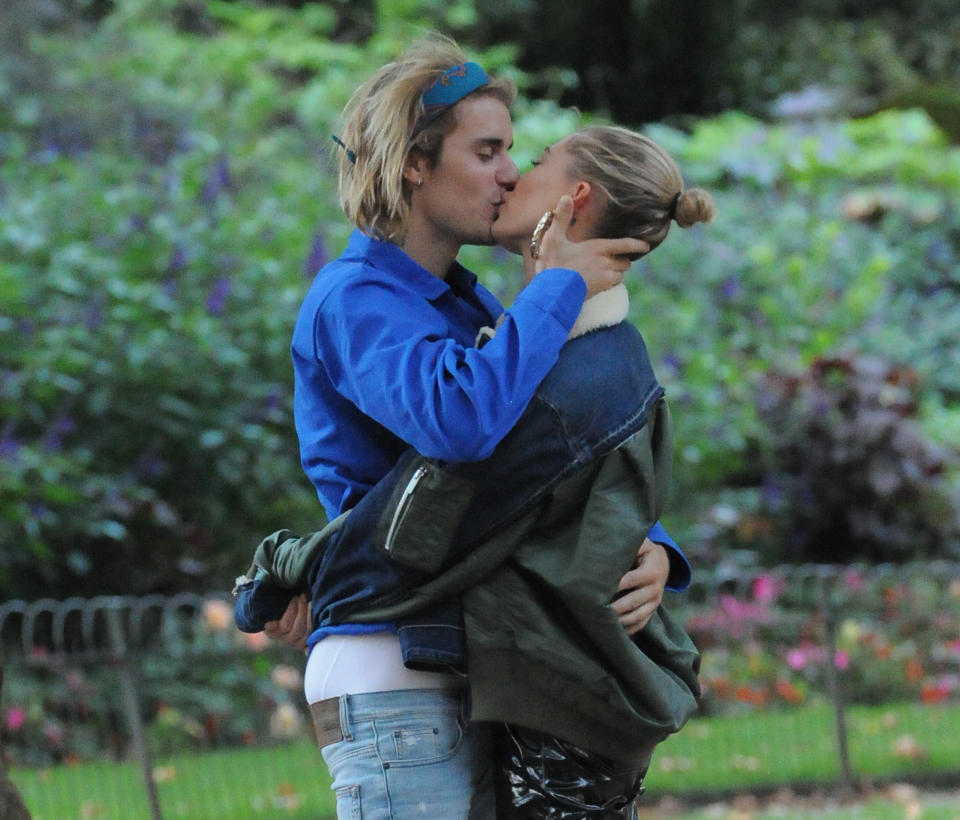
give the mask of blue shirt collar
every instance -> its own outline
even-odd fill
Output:
[[[410,257],[398,246],[392,242],[376,239],[355,228],[351,235],[348,245],[341,259],[353,257],[365,260],[375,268],[403,279],[406,285],[420,295],[429,300],[434,300],[441,297],[452,289],[456,292],[476,291],[477,276],[457,262],[453,262],[445,280],[433,275]]]

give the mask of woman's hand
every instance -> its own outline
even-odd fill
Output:
[[[310,602],[306,595],[301,594],[292,598],[284,613],[279,620],[267,622],[264,627],[264,633],[270,638],[299,649],[306,649],[306,640],[311,631]]]
[[[670,568],[669,558],[664,547],[646,538],[639,550],[635,568],[625,574],[619,583],[618,592],[626,592],[614,601],[612,605],[626,631],[631,635],[641,630],[650,620],[661,603]]]
[[[610,239],[593,239],[577,242],[567,240],[567,231],[572,220],[574,211],[572,197],[565,195],[559,199],[552,222],[539,238],[534,235],[535,272],[539,272],[547,268],[557,267],[575,270],[580,273],[587,285],[587,298],[620,283],[633,258],[649,251],[649,245],[642,240],[630,238]]]

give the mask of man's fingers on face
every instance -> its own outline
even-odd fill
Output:
[[[555,211],[554,225],[558,223],[562,229],[562,235],[566,236],[566,231],[573,216],[573,199],[568,195],[562,195],[558,201]]]

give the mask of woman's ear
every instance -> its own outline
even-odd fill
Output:
[[[583,181],[578,181],[574,190],[571,196],[573,200],[574,212],[574,218],[590,203],[593,190],[589,182]]]

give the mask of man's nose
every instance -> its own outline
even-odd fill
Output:
[[[519,177],[519,172],[517,167],[511,157],[507,156],[498,173],[497,178],[498,185],[512,191]]]

